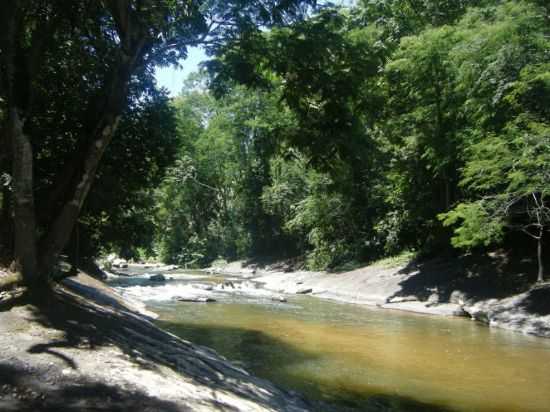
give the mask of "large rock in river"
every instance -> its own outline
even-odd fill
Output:
[[[496,327],[544,337],[550,337],[550,284],[535,287],[524,293],[500,300],[496,299],[487,300],[464,306],[464,310],[474,319],[488,324],[492,327]]]
[[[157,282],[162,282],[166,281],[166,277],[162,274],[157,274],[149,276],[149,280]]]

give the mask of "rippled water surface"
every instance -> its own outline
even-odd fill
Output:
[[[132,291],[160,315],[159,325],[184,338],[212,347],[229,359],[236,361],[257,375],[271,380],[284,387],[304,393],[311,398],[330,402],[342,410],[451,411],[485,411],[489,412],[526,411],[550,411],[550,341],[487,328],[465,319],[450,319],[404,313],[325,301],[305,296],[290,296],[287,303],[274,303],[267,297],[242,294],[218,293],[218,302],[206,304],[169,301],[171,288],[185,288],[188,281],[181,279],[157,286],[146,285]],[[122,292],[129,286],[136,287],[122,280],[117,284]],[[162,294],[154,290],[169,287]]]

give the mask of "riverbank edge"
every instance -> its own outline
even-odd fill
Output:
[[[350,271],[339,273],[318,272],[301,270],[297,271],[282,271],[245,265],[242,260],[219,266],[202,269],[209,273],[242,277],[261,284],[266,290],[287,294],[306,294],[319,298],[354,304],[365,305],[383,309],[403,311],[426,315],[456,317],[468,317],[489,327],[504,329],[518,333],[546,338],[550,338],[550,283],[533,285],[529,290],[497,298],[493,297],[475,299],[466,292],[457,288],[450,293],[443,294],[439,293],[437,284],[424,287],[420,294],[418,290],[411,294],[404,293],[404,284],[414,282],[420,271],[410,269],[411,263],[390,267],[374,264]]]
[[[44,306],[24,301],[4,301],[0,309],[0,409],[5,411],[28,410],[125,410],[202,411],[308,411],[313,407],[298,394],[286,391],[266,380],[255,377],[240,367],[233,364],[211,349],[188,342],[159,328],[151,322],[154,315],[138,302],[132,302],[123,298],[108,286],[81,272],[75,277],[65,279],[54,291]]]

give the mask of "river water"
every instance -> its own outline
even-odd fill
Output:
[[[490,329],[466,319],[434,317],[333,302],[306,296],[288,296],[288,303],[273,302],[270,294],[251,290],[206,292],[217,299],[217,303],[189,303],[174,301],[174,297],[189,291],[192,283],[219,282],[220,278],[207,278],[192,273],[173,276],[174,280],[161,284],[150,283],[145,277],[117,279],[111,282],[122,294],[145,301],[148,307],[160,315],[158,325],[181,337],[212,348],[256,375],[270,380],[285,388],[302,393],[311,399],[324,401],[343,411],[446,411],[475,412],[550,411],[550,340],[527,336],[507,331]]]

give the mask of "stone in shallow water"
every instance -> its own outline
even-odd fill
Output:
[[[183,302],[187,302],[206,303],[215,302],[217,301],[213,298],[209,297],[180,297],[176,300]]]
[[[192,284],[191,286],[194,288],[207,291],[212,291],[214,287],[210,284]]]
[[[313,289],[311,288],[298,288],[295,293],[298,294],[308,294],[313,292]]]
[[[160,282],[166,281],[166,279],[164,275],[162,274],[158,274],[154,275],[151,275],[149,278],[149,280],[153,281]]]

